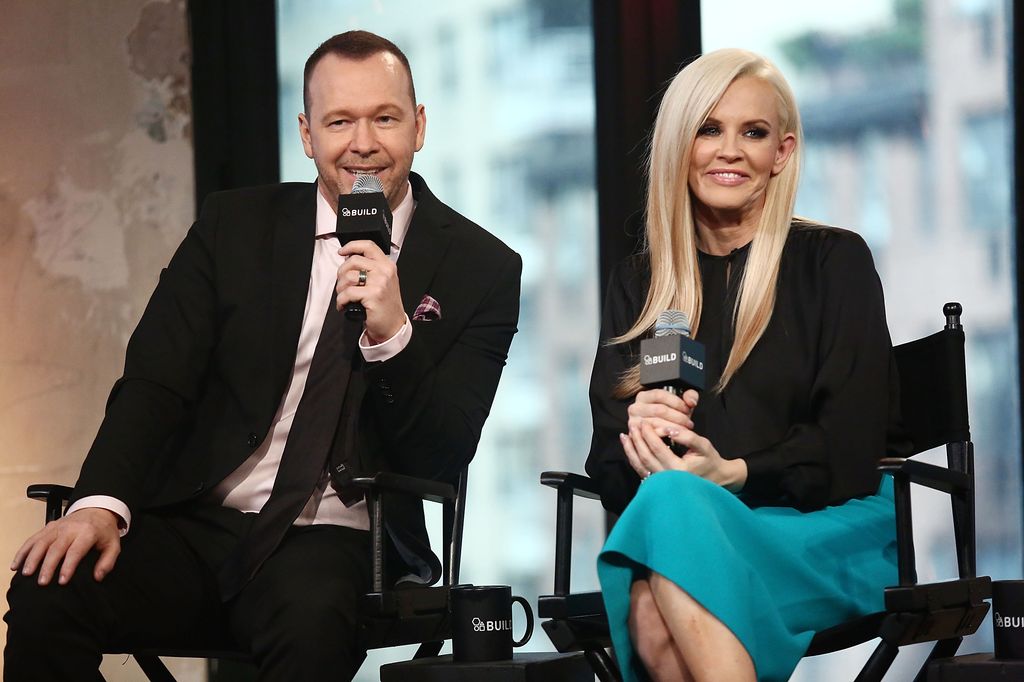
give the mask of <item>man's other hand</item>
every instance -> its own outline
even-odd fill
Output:
[[[119,517],[111,511],[100,508],[85,508],[76,511],[58,520],[49,522],[45,527],[30,537],[18,550],[11,565],[13,571],[21,570],[24,575],[31,575],[38,570],[38,585],[48,585],[59,568],[58,583],[64,585],[70,580],[83,557],[94,548],[101,553],[92,576],[100,582],[113,568],[120,551]]]

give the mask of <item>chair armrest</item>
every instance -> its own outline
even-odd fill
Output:
[[[573,497],[578,496],[589,499],[600,500],[597,484],[587,476],[566,472],[548,472],[541,473],[540,484],[557,489],[555,554],[554,569],[554,597],[569,595],[571,564],[573,511]]]
[[[884,458],[879,461],[878,470],[886,473],[906,475],[911,482],[950,494],[962,493],[969,490],[971,486],[970,478],[967,474],[939,466],[911,459],[897,458]]]
[[[978,606],[992,597],[991,578],[986,575],[969,579],[963,579],[920,585],[898,587],[894,586],[885,588],[885,608],[890,611],[933,611],[968,604]]]
[[[538,618],[561,619],[574,618],[586,616],[601,616],[606,617],[606,611],[601,591],[592,591],[590,592],[561,595],[539,595],[538,600],[538,609],[537,614]]]
[[[438,503],[450,502],[456,500],[456,492],[452,485],[437,481],[388,472],[379,472],[371,476],[352,479],[352,484],[358,487],[368,489],[371,493],[382,491],[413,495],[421,499]]]
[[[953,504],[954,526],[956,531],[956,549],[961,578],[974,577],[975,571],[973,529],[973,479],[972,474],[905,458],[884,458],[879,461],[878,470],[893,475],[899,581],[900,587],[909,587],[917,584],[916,555],[914,544],[911,499],[911,484],[915,483],[950,495]],[[958,510],[968,516],[963,523],[958,524]],[[964,523],[970,527],[966,535],[960,527]],[[966,471],[972,470],[969,466]]]
[[[384,498],[380,495],[385,492],[390,492],[415,496],[421,499],[443,504],[447,510],[457,505],[457,492],[451,484],[389,472],[377,472],[371,476],[354,478],[351,482],[356,486],[367,490],[369,494],[369,511],[373,584],[372,593],[382,593],[384,589],[385,564],[384,547]],[[454,562],[456,554],[461,554],[461,537],[452,557],[446,557],[443,572],[446,584],[450,584],[457,572]]]
[[[56,484],[32,484],[27,487],[26,494],[28,498],[47,500],[52,496],[59,500],[66,501],[70,498],[73,488],[67,486]]]
[[[567,490],[575,495],[591,499],[600,499],[600,494],[596,483],[588,477],[582,475],[566,472],[549,471],[541,473],[540,484],[560,490]]]
[[[46,522],[57,520],[63,515],[65,505],[73,492],[73,488],[57,484],[34,484],[27,486],[26,495],[31,499],[46,501]]]

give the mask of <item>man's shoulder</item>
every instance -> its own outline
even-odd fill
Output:
[[[471,244],[477,248],[484,249],[496,255],[507,257],[516,253],[504,241],[477,223],[448,206],[442,203],[443,208],[449,213],[449,226],[454,232],[454,236],[465,243]]]

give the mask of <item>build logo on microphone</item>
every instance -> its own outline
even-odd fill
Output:
[[[377,208],[370,208],[350,209],[344,206],[341,210],[341,215],[346,217],[361,216],[369,216],[378,214]]]

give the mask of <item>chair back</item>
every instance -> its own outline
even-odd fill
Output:
[[[911,456],[945,444],[948,469],[952,477],[962,476],[959,484],[931,485],[950,493],[958,568],[961,579],[976,577],[976,553],[974,459],[969,425],[966,370],[965,337],[960,320],[962,306],[954,301],[943,306],[946,323],[944,329],[930,336],[896,346],[894,352],[900,376],[902,426],[911,443]],[[913,549],[909,486],[911,478],[904,473],[894,476],[896,491],[897,535],[901,535],[899,565],[901,586],[916,583],[916,569]]]
[[[901,387],[902,427],[898,436],[910,439],[910,456],[945,444],[947,467],[894,455],[880,460],[879,469],[893,476],[899,585],[885,588],[885,611],[867,615],[817,633],[808,648],[807,656],[828,653],[879,637],[879,643],[856,680],[882,680],[901,646],[925,642],[936,642],[914,680],[924,680],[931,661],[954,656],[963,638],[976,632],[986,617],[991,589],[990,577],[976,575],[975,500],[973,446],[970,440],[966,383],[965,337],[960,321],[962,309],[959,303],[946,303],[943,309],[947,324],[941,332],[893,348]],[[912,519],[911,483],[949,494],[959,579],[939,582],[918,583]]]
[[[964,331],[960,323],[961,307],[959,303],[947,303],[943,308],[947,321],[945,328],[935,334],[893,347],[900,378],[900,401],[903,425],[912,446],[912,454],[917,454],[941,445],[971,441],[968,411]]]

